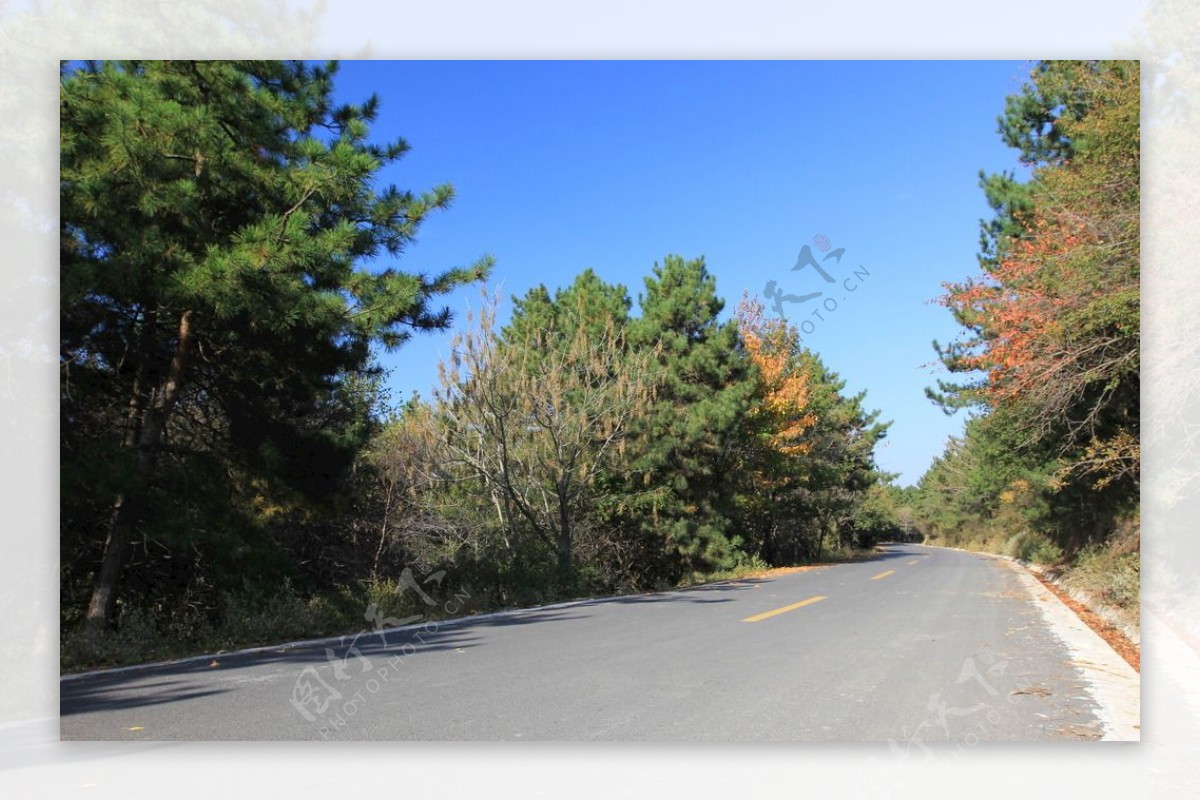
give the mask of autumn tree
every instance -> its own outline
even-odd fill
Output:
[[[1102,484],[1138,475],[1139,307],[1139,74],[1136,62],[1045,62],[1036,68],[1030,85],[1011,99],[1000,127],[1006,142],[1020,149],[1024,161],[1035,166],[1033,180],[1023,188],[1023,203],[1006,209],[984,229],[993,234],[981,257],[984,276],[949,286],[944,302],[970,334],[941,352],[950,370],[984,377],[966,385],[943,385],[943,401],[1020,406],[1024,411],[1026,437],[1031,443],[1053,438],[1065,451],[1084,449],[1074,467]]]
[[[809,435],[817,419],[810,408],[809,375],[804,368],[798,331],[783,319],[768,316],[761,301],[745,293],[735,312],[741,342],[754,368],[748,377],[756,387],[739,439],[740,460],[736,471],[741,488],[738,499],[738,517],[747,547],[769,563],[778,564],[800,559],[795,536],[800,527],[796,497],[803,470],[803,457],[813,447]]]
[[[752,427],[761,432],[770,448],[784,455],[801,455],[809,450],[810,444],[804,440],[804,435],[813,425],[815,417],[809,408],[809,378],[800,365],[799,332],[782,318],[767,317],[762,302],[746,294],[735,312],[743,345],[757,371],[758,393],[749,416]]]
[[[495,330],[495,301],[488,300],[473,319],[472,327],[455,338],[452,357],[441,366],[441,387],[436,396],[436,418],[449,458],[477,489],[479,502],[493,506],[511,546],[529,536],[554,555],[559,589],[568,590],[574,585],[577,535],[597,502],[597,479],[603,474],[624,472],[630,426],[652,400],[651,364],[656,354],[653,349],[630,355],[621,345],[623,333],[611,320],[593,328],[567,304],[562,304],[542,327],[514,326],[512,339],[501,338]]]
[[[948,409],[970,405],[992,419],[977,423],[963,450],[1000,475],[1006,462],[1021,461],[1021,487],[1040,487],[1036,506],[1059,511],[1041,524],[1070,549],[1103,535],[1121,509],[1136,503],[1140,467],[1139,106],[1139,70],[1136,61],[1047,61],[1037,65],[1022,92],[1009,98],[1000,126],[1001,136],[1033,171],[1029,182],[1019,184],[1009,175],[985,179],[984,188],[997,217],[983,223],[982,276],[949,285],[942,300],[967,332],[958,341],[938,350],[946,367],[966,380],[944,383],[929,395]],[[1014,491],[1006,485],[989,495]]]
[[[362,521],[370,521],[376,529],[370,572],[371,580],[383,578],[388,554],[428,556],[423,546],[437,535],[448,533],[453,527],[445,525],[438,512],[436,499],[439,486],[449,480],[444,463],[444,451],[438,438],[432,407],[415,395],[401,409],[399,414],[384,423],[364,450],[358,466],[363,475],[360,484],[367,488],[359,491],[365,502],[357,515]]]
[[[187,445],[198,454],[233,456],[249,474],[285,473],[315,492],[345,466],[363,439],[361,407],[353,397],[354,377],[369,373],[372,346],[399,347],[414,331],[445,328],[451,314],[432,305],[437,296],[487,273],[487,261],[432,276],[398,271],[394,264],[429,213],[448,206],[454,194],[447,184],[420,195],[376,182],[380,170],[405,155],[403,140],[377,145],[367,137],[380,103],[374,96],[359,104],[337,105],[332,98],[336,65],[312,66],[296,62],[136,62],[92,63],[64,72],[61,85],[61,353],[65,524],[74,527],[68,536],[104,541],[86,617],[97,628],[112,620],[132,532],[151,529],[190,507],[170,490],[160,463],[164,452]]]

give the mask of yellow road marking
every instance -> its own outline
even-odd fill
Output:
[[[773,610],[762,613],[743,619],[743,622],[757,622],[781,614],[824,600],[827,596],[815,596],[805,600]]]
[[[143,730],[144,727],[140,726],[132,726],[134,727],[130,727],[126,730],[133,732],[131,731],[139,731]]]
[[[889,570],[872,577],[871,580],[875,580],[883,578],[892,574],[896,571],[893,570]]]
[[[906,564],[908,565],[912,565],[916,564],[919,560],[913,559],[915,560],[908,561]]]

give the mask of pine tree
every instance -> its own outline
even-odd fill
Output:
[[[553,297],[543,284],[532,288],[522,297],[513,297],[514,309],[508,324],[501,333],[502,342],[514,346],[524,343],[531,343],[551,331],[564,340],[572,338],[581,329],[585,337],[602,338],[612,331],[616,333],[618,346],[623,348],[631,304],[627,289],[623,285],[606,283],[589,267],[578,275],[570,285],[556,291]]]
[[[735,562],[737,544],[729,531],[735,484],[730,472],[734,462],[733,439],[755,393],[755,382],[748,379],[752,366],[739,344],[736,322],[717,320],[725,302],[716,295],[715,278],[707,271],[703,259],[685,260],[672,254],[645,279],[645,293],[640,296],[641,316],[630,325],[630,344],[634,350],[658,347],[655,399],[647,415],[635,425],[633,467],[638,478],[629,496],[638,509],[637,521],[645,534],[661,543],[672,579],[690,572],[725,567]]]
[[[874,448],[886,435],[891,423],[879,421],[879,410],[867,411],[863,405],[865,391],[849,396],[842,394],[846,383],[837,373],[829,369],[815,352],[805,351],[801,357],[808,375],[810,411],[816,421],[806,438],[810,444],[803,464],[798,497],[805,510],[803,516],[815,526],[811,539],[815,546],[815,557],[820,558],[825,542],[830,539],[844,546],[851,545],[855,532],[852,523],[857,508],[871,487],[888,478],[878,470],[874,460]]]
[[[64,437],[64,506],[91,495],[93,508],[107,505],[107,522],[89,528],[106,541],[86,619],[95,627],[111,621],[132,528],[147,524],[160,456],[184,418],[219,439],[221,446],[255,453],[246,464],[270,471],[348,444],[329,419],[342,411],[355,376],[369,372],[372,344],[396,348],[416,330],[441,329],[449,323],[449,310],[430,307],[434,297],[486,274],[489,261],[431,276],[400,272],[388,262],[401,255],[430,211],[447,207],[454,195],[448,184],[421,195],[374,183],[380,170],[407,152],[403,139],[378,146],[367,139],[379,102],[375,96],[358,105],[335,105],[332,95],[336,64],[316,67],[294,62],[104,62],[63,74],[61,90],[61,354],[64,419],[87,416],[108,422],[88,429],[107,443]],[[103,477],[89,459],[109,463],[115,477]]]

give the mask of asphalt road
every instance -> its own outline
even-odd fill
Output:
[[[911,545],[888,545],[877,558],[774,577],[702,586],[688,590],[577,603],[360,636],[357,655],[347,651],[351,641],[305,644],[161,666],[67,678],[61,682],[60,733],[64,740],[255,740],[260,739],[447,740],[888,741],[894,750],[916,755],[934,743],[1096,739],[1103,733],[1096,702],[1067,648],[1047,623],[1011,564],[966,553]]]

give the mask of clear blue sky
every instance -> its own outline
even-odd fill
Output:
[[[625,284],[635,302],[653,265],[668,254],[705,258],[730,313],[745,290],[761,297],[771,279],[786,294],[826,293],[813,301],[783,305],[789,319],[813,323],[804,343],[847,381],[847,391],[867,390],[866,404],[894,422],[877,461],[903,484],[915,483],[950,435],[961,431],[962,415],[948,418],[923,395],[938,375],[931,340],[948,341],[958,332],[948,311],[933,303],[943,282],[976,274],[980,218],[991,216],[978,185],[978,172],[1016,168],[1015,154],[1000,142],[995,125],[1007,95],[1019,90],[1031,66],[1025,62],[600,61],[574,62],[375,61],[343,63],[337,81],[339,99],[358,102],[374,90],[383,100],[374,133],[381,140],[404,136],[413,151],[383,173],[381,180],[418,191],[449,181],[458,193],[452,209],[430,218],[398,267],[431,273],[490,254],[497,259],[491,282],[502,287],[506,299],[542,282],[553,291],[590,266],[606,281]],[[394,401],[416,391],[430,398],[438,360],[447,354],[451,334],[420,335],[383,361],[391,370]],[[824,262],[837,284],[827,284],[811,269],[793,272],[800,249],[820,233],[846,251],[839,264]],[[479,292],[472,288],[444,298],[462,321]],[[838,304],[822,321],[810,315],[828,298]]]

